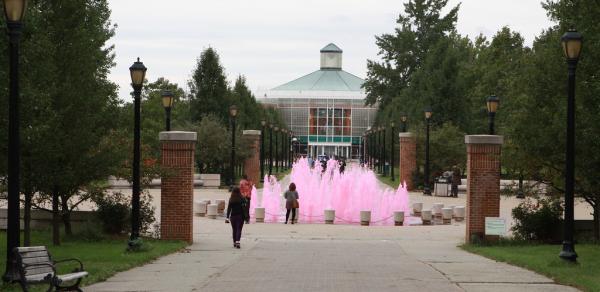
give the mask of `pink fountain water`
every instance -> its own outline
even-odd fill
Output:
[[[360,211],[366,210],[371,211],[371,224],[386,225],[393,225],[393,211],[403,211],[408,217],[409,203],[408,191],[404,185],[395,190],[380,185],[373,171],[368,168],[350,164],[342,175],[339,171],[339,163],[335,160],[329,160],[325,171],[323,172],[320,163],[315,163],[315,168],[310,168],[307,159],[303,158],[294,163],[291,174],[291,181],[296,184],[299,197],[299,218],[300,222],[323,222],[325,209],[334,209],[336,213],[336,222],[352,224],[360,222]],[[253,189],[253,198],[251,202],[251,211],[256,207],[265,207],[265,222],[280,222],[285,214],[283,194],[288,186],[282,186],[273,176],[269,177],[265,176],[265,181],[262,194]]]

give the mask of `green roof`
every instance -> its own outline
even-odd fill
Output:
[[[339,47],[332,43],[329,44],[320,50],[320,52],[337,52],[341,53],[343,52]]]
[[[365,81],[357,76],[341,70],[322,69],[309,74],[274,88],[272,90],[307,91],[362,91],[362,86]]]

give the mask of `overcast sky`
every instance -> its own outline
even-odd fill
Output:
[[[374,42],[374,36],[393,32],[398,14],[403,11],[403,1],[394,0],[196,0],[109,0],[112,11],[112,21],[118,25],[115,36],[112,40],[115,46],[117,66],[113,68],[110,78],[120,86],[120,97],[128,100],[131,89],[128,68],[138,55],[148,68],[147,77],[151,82],[163,76],[187,90],[186,84],[202,50],[210,46],[216,49],[230,81],[240,74],[246,75],[250,89],[269,89],[311,72],[319,68],[319,50],[332,41],[344,50],[343,69],[362,78],[366,77],[366,60],[377,58],[378,49]],[[504,25],[522,33],[528,45],[544,29],[552,25],[541,6],[539,0],[450,0],[452,7],[462,1],[457,27],[459,32],[472,38],[481,33],[490,37]]]

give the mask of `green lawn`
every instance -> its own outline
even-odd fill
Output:
[[[85,269],[89,274],[84,281],[84,285],[88,285],[95,282],[103,281],[118,272],[126,270],[143,264],[151,261],[161,256],[175,252],[185,247],[188,243],[181,241],[161,241],[149,239],[144,239],[151,247],[148,251],[138,252],[126,252],[127,238],[115,239],[109,239],[97,241],[66,240],[58,247],[51,246],[51,241],[50,232],[45,232],[37,231],[32,233],[32,246],[39,245],[44,245],[48,246],[53,258],[57,260],[69,258],[78,258],[83,262]],[[6,231],[0,232],[0,263],[2,263],[2,272],[4,272],[4,266],[6,259]],[[0,291],[20,291],[18,284],[8,285],[4,284],[0,284]],[[37,285],[35,291],[44,291],[47,286]],[[65,267],[62,272],[67,272],[73,269],[75,266]]]
[[[579,256],[577,265],[566,262],[558,257],[561,247],[560,245],[508,245],[487,246],[473,245],[464,245],[462,249],[499,261],[522,267],[539,273],[547,276],[562,284],[574,286],[587,291],[600,291],[600,245],[586,244],[575,245],[576,250]]]

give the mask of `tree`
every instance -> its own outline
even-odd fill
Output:
[[[200,121],[205,114],[213,114],[223,122],[227,121],[229,116],[228,109],[230,103],[228,99],[228,87],[223,67],[220,63],[218,52],[210,47],[203,51],[197,61],[197,65],[193,72],[192,79],[189,83],[191,91],[191,117],[194,122]]]

